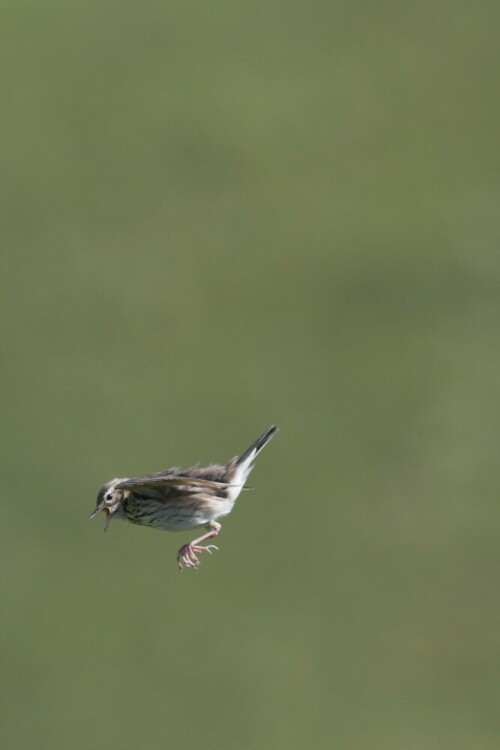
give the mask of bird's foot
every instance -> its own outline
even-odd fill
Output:
[[[218,547],[214,545],[198,545],[194,543],[188,543],[181,547],[177,556],[178,569],[182,571],[183,565],[188,568],[191,567],[196,569],[200,565],[200,561],[197,555],[205,551],[212,553],[212,550],[218,550]]]

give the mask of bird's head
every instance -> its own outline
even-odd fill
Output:
[[[108,528],[112,515],[121,516],[123,513],[122,508],[122,504],[128,491],[119,487],[120,483],[125,480],[119,478],[115,478],[103,486],[100,490],[97,497],[96,507],[90,516],[90,519],[94,518],[101,510],[106,514],[106,520],[104,530]]]

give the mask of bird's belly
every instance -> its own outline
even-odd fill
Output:
[[[229,513],[234,505],[233,500],[219,500],[208,503],[187,503],[175,505],[171,504],[155,504],[148,507],[144,504],[128,505],[125,512],[127,519],[133,523],[171,531],[183,530],[201,526]]]

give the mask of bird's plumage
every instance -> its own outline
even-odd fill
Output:
[[[116,478],[105,484],[98,493],[96,508],[91,517],[95,516],[101,510],[107,512],[106,529],[112,517],[122,518],[136,524],[169,530],[182,530],[204,525],[211,530],[210,536],[214,536],[220,527],[215,520],[230,513],[253,467],[252,462],[277,431],[277,426],[271,426],[239,457],[232,458],[226,465],[213,464],[205,467],[196,466],[184,468],[173,467],[165,471],[132,478]],[[192,560],[196,540],[189,545]],[[197,551],[209,549],[198,545]],[[189,565],[184,555],[182,561]]]

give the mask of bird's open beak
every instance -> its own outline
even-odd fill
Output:
[[[111,516],[112,515],[109,509],[105,507],[97,507],[91,514],[89,518],[89,520],[93,519],[100,511],[104,512],[106,516],[105,526],[104,527],[104,531],[106,531],[108,527],[110,522]]]

